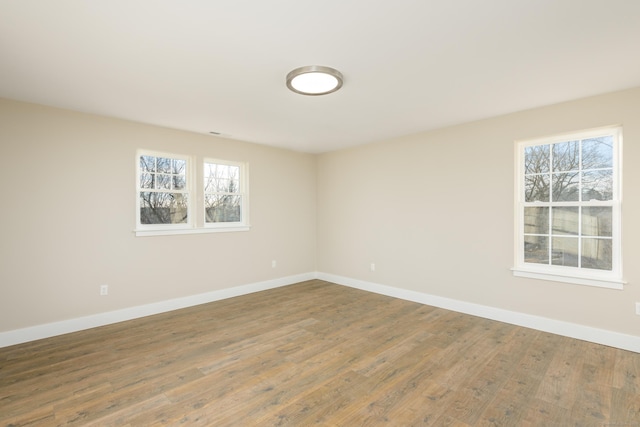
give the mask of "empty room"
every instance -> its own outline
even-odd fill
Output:
[[[0,426],[640,426],[640,245],[640,167],[640,2],[634,0],[340,1],[77,0],[0,0],[0,183]]]

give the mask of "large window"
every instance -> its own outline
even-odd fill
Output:
[[[518,161],[516,259],[515,275],[614,288],[622,288],[621,269],[621,219],[620,206],[621,194],[620,175],[621,128],[608,128],[555,137],[518,143]]]
[[[219,160],[206,160],[199,162],[192,156],[144,151],[138,151],[136,158],[137,163],[136,186],[136,235],[180,234],[219,231],[241,231],[248,230],[248,196],[247,167],[244,163]]]

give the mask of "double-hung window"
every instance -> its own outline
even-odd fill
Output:
[[[145,151],[137,152],[136,195],[136,236],[151,235],[198,233],[221,231],[245,231],[249,229],[248,218],[248,172],[246,163],[207,159],[200,161],[193,156]]]
[[[188,174],[190,166],[188,157],[184,156],[160,154],[156,153],[146,153],[138,156],[138,204],[137,215],[139,228],[149,229],[159,225],[166,228],[178,229],[191,224],[190,194],[191,178]]]
[[[244,176],[246,172],[243,164],[219,160],[205,160],[204,165],[204,194],[205,224],[207,227],[225,224],[243,224],[246,213],[245,204],[246,197],[245,186],[246,180]]]
[[[516,247],[516,263],[514,275],[620,289],[622,289],[621,240],[621,181],[620,177],[621,129],[616,127],[599,129],[555,137],[521,142],[517,144]]]

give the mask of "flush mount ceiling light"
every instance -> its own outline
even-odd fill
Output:
[[[315,96],[328,94],[336,91],[342,87],[343,83],[343,75],[338,71],[329,67],[312,65],[301,67],[293,70],[287,75],[286,80],[287,87],[294,92],[305,95]]]

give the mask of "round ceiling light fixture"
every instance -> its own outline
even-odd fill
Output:
[[[343,76],[339,71],[329,67],[312,65],[313,66],[306,66],[294,69],[287,75],[286,80],[287,87],[294,92],[305,95],[315,96],[328,94],[336,91],[342,87],[343,83]]]

